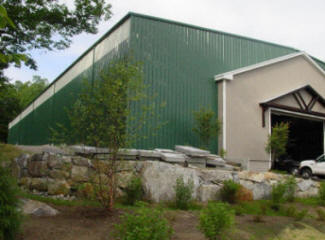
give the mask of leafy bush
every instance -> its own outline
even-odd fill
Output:
[[[220,203],[222,202],[214,203],[210,202],[207,206],[207,207],[202,210],[200,214],[200,219],[199,228],[209,240],[215,240],[219,238],[224,232],[232,227],[234,223],[234,214],[227,203]]]
[[[272,167],[273,165],[275,160],[286,153],[286,147],[288,142],[289,128],[289,123],[286,123],[282,122],[279,124],[277,123],[273,128],[272,126],[272,131],[271,135],[268,136],[267,144],[265,149],[267,153],[271,153],[272,159]]]
[[[126,196],[125,203],[129,205],[134,205],[136,201],[138,201],[142,200],[143,196],[143,191],[141,178],[137,177],[132,177],[129,182],[125,190]]]
[[[292,202],[295,200],[295,194],[297,186],[297,183],[295,177],[291,176],[289,177],[288,177],[284,183],[286,187],[286,192],[285,197],[287,201]]]
[[[149,208],[143,203],[136,203],[139,207],[134,214],[130,214],[126,213],[121,218],[121,223],[116,225],[115,224],[116,231],[116,235],[117,239],[122,240],[167,240],[171,238],[172,233],[172,229],[169,225],[167,220],[163,216],[162,210],[155,209]]]
[[[13,240],[19,230],[21,222],[21,215],[18,209],[19,199],[16,197],[19,191],[16,183],[10,174],[8,170],[0,166],[0,240]]]
[[[277,210],[279,210],[280,206],[280,204],[284,202],[285,200],[286,189],[287,189],[286,185],[283,183],[278,183],[272,186],[271,199],[272,203],[271,204],[272,209]]]
[[[179,209],[187,210],[189,207],[192,201],[192,196],[193,190],[194,184],[193,186],[193,181],[190,181],[186,184],[181,176],[176,180],[176,184],[174,187],[176,195],[175,196],[175,207]]]
[[[216,115],[212,109],[203,107],[198,111],[194,112],[195,126],[192,130],[198,135],[200,140],[201,148],[208,149],[210,145],[210,143],[212,139],[220,134],[222,125],[221,121],[217,119],[215,115]]]
[[[321,181],[319,190],[318,195],[319,202],[321,205],[325,205],[325,184],[323,181],[322,183]]]
[[[279,210],[280,204],[287,201],[292,203],[295,199],[295,194],[297,186],[296,179],[293,177],[288,177],[284,182],[280,182],[272,186],[272,190],[271,195],[272,202],[271,207],[275,210]]]
[[[219,194],[222,201],[227,202],[232,204],[237,202],[237,194],[241,187],[241,185],[237,183],[232,180],[227,180],[223,182],[223,186],[220,190]]]
[[[90,183],[84,183],[80,185],[79,184],[77,191],[77,195],[82,198],[91,200],[95,199],[95,191],[93,185]]]

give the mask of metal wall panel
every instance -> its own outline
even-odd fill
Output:
[[[96,46],[95,51],[95,62],[97,62],[114,49],[117,49],[120,43],[128,39],[129,38],[130,26],[130,20],[126,20],[122,25],[111,34],[110,33],[110,37],[105,39]]]
[[[164,109],[155,111],[156,118],[148,124],[154,125],[160,115],[160,122],[169,122],[166,126],[159,129],[155,137],[146,128],[140,133],[149,137],[145,140],[138,141],[135,146],[139,148],[152,148],[156,147],[171,148],[178,144],[188,144],[196,146],[200,146],[198,138],[193,132],[194,123],[193,112],[198,110],[202,107],[206,107],[218,112],[217,105],[218,91],[213,79],[214,75],[294,52],[295,50],[284,47],[250,39],[182,24],[144,16],[134,15],[131,22],[131,48],[137,59],[144,62],[145,83],[149,85],[149,91],[154,91],[159,95],[156,99],[157,103],[166,101],[167,105]],[[211,151],[218,152],[216,139],[211,145]],[[133,106],[133,114],[137,114],[142,109],[138,106]]]
[[[93,81],[96,74],[94,72],[95,66],[101,64],[101,67],[108,63],[111,58],[119,52],[128,48],[130,24],[127,20],[120,28],[116,28],[113,32],[97,44],[101,48],[95,46],[91,49],[61,76],[14,120],[9,125],[9,135],[8,139],[9,143],[18,144],[23,144],[36,145],[50,143],[52,135],[50,129],[57,129],[57,124],[62,124],[69,129],[69,120],[67,112],[72,106],[81,91],[84,81]],[[96,48],[98,55],[94,64],[94,52]],[[112,41],[110,39],[112,35]]]
[[[155,136],[151,135],[151,129],[147,128],[142,129],[141,134],[149,137],[145,140],[138,140],[134,147],[150,149],[156,147],[172,148],[177,144],[187,144],[199,146],[198,137],[191,131],[194,125],[193,112],[203,106],[213,109],[217,114],[218,89],[213,79],[214,75],[298,51],[290,48],[221,32],[136,14],[131,14],[120,22],[107,36],[97,43],[53,84],[54,89],[50,89],[38,99],[34,111],[26,110],[22,119],[20,114],[10,125],[9,142],[23,144],[42,144],[50,142],[50,127],[54,128],[58,122],[69,128],[69,122],[66,110],[70,108],[80,92],[83,81],[94,81],[113,57],[131,49],[131,54],[138,60],[144,63],[144,79],[149,88],[147,93],[157,95],[155,101],[157,105],[166,102],[166,108],[156,108],[154,119],[145,124],[153,126],[159,121],[168,123],[157,131]],[[141,104],[130,105],[133,115],[141,114]],[[210,145],[213,152],[217,152],[217,140]],[[142,104],[150,104],[152,100],[145,100]],[[321,66],[325,69],[325,64],[316,59]],[[51,96],[51,91],[56,93]],[[128,128],[133,128],[131,123]]]

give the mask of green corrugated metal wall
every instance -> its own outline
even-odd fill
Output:
[[[166,107],[156,111],[156,119],[151,121],[151,126],[157,121],[168,123],[158,130],[156,136],[150,136],[150,129],[144,129],[143,134],[151,137],[145,140],[139,140],[134,147],[150,149],[156,147],[172,148],[177,144],[183,144],[198,145],[197,137],[193,133],[193,111],[198,110],[201,106],[210,107],[217,113],[217,87],[213,79],[214,75],[291,53],[298,50],[265,42],[179,23],[131,13],[121,21],[131,17],[131,29],[129,44],[124,43],[119,47],[125,50],[128,44],[131,50],[131,54],[138,60],[144,63],[145,83],[149,85],[149,91],[157,93],[156,103],[166,102]],[[83,78],[91,80],[98,74],[100,68],[105,67],[114,52],[111,52],[87,69],[53,96],[9,130],[9,143],[30,144],[44,144],[49,142],[50,133],[49,127],[54,126],[56,122],[61,122],[68,126],[68,120],[64,109],[70,107],[80,89]],[[211,147],[212,151],[217,152],[217,141],[214,141]],[[134,106],[133,111],[136,112],[140,111],[140,106]],[[319,62],[321,66],[325,64]]]
[[[193,112],[203,106],[212,108],[217,114],[217,86],[214,81],[214,75],[294,52],[294,49],[249,39],[172,22],[140,15],[133,15],[131,23],[131,46],[137,59],[144,62],[145,81],[158,94],[157,103],[166,101],[166,107],[155,114],[160,115],[162,123],[168,121],[166,126],[160,128],[157,135],[137,143],[136,147],[143,148],[150,148],[157,147],[172,148],[178,144],[187,144],[199,146],[198,138],[193,132]],[[212,144],[211,148],[212,152],[217,152],[217,139]],[[145,130],[144,135],[150,135],[150,132]]]

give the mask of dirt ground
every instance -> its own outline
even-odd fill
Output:
[[[53,206],[60,211],[60,214],[54,217],[27,217],[24,222],[22,232],[20,235],[19,240],[92,240],[107,240],[114,239],[112,233],[114,229],[114,224],[119,223],[119,217],[125,210],[119,210],[111,215],[106,215],[99,209],[88,207],[77,207]],[[249,215],[245,216],[237,216],[235,227],[227,236],[229,240],[265,240],[293,240],[299,239],[303,240],[307,239],[325,239],[325,234],[324,223],[314,220],[310,220],[302,222],[295,222],[292,218],[275,216],[271,217],[262,216],[262,222],[254,222],[254,216]],[[174,229],[173,240],[189,240],[205,240],[204,235],[197,229],[198,221],[198,212],[184,211],[170,211],[165,214]]]

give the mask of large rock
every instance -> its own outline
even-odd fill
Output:
[[[83,166],[73,166],[71,170],[71,177],[72,181],[77,182],[85,182],[89,180],[88,173],[88,168]]]
[[[51,195],[67,195],[70,191],[70,185],[64,180],[57,180],[49,179],[48,184],[48,194]]]
[[[26,168],[27,168],[28,160],[30,157],[30,155],[28,154],[23,154],[21,155],[15,159],[16,162],[21,169]]]
[[[125,172],[122,172],[117,175],[118,185],[119,188],[124,189],[127,187],[131,179],[131,178],[135,176],[133,172],[129,172],[123,171]]]
[[[198,190],[198,200],[200,200],[202,202],[207,202],[212,200],[216,200],[218,197],[217,193],[218,193],[221,187],[221,185],[210,184],[208,185],[201,185]]]
[[[52,169],[62,169],[62,168],[64,164],[63,158],[53,154],[51,154],[47,162],[49,168]]]
[[[277,174],[270,172],[254,172],[246,171],[243,171],[239,172],[239,178],[243,180],[253,181],[254,182],[261,183],[267,181],[279,181],[283,179],[283,177],[278,174]]]
[[[175,149],[178,153],[179,152],[183,153],[191,157],[207,157],[210,153],[210,151],[208,151],[193,147],[189,146],[185,146],[177,145],[176,144]]]
[[[240,184],[242,185],[249,190],[252,191],[254,200],[262,199],[266,199],[270,198],[272,187],[271,185],[264,182],[261,183],[244,180],[240,180]]]
[[[60,212],[55,209],[44,203],[38,201],[32,200],[26,199],[28,200],[23,200],[22,211],[23,213],[28,215],[43,216],[54,216],[58,214]]]
[[[162,160],[170,163],[184,163],[187,159],[186,155],[179,153],[169,153],[161,152],[161,154],[160,155]]]
[[[27,164],[28,172],[32,177],[42,177],[47,176],[48,172],[48,170],[47,161],[42,157],[45,155],[41,154],[34,154],[31,159],[29,159]]]
[[[297,186],[298,190],[303,192],[306,191],[313,186],[314,181],[313,181],[309,179],[307,180],[302,180],[302,181],[297,183]]]
[[[232,172],[218,169],[200,169],[198,172],[198,174],[201,180],[204,184],[222,184],[224,181],[228,180],[232,180],[236,182],[239,182],[238,175],[236,172]]]
[[[30,189],[40,191],[46,192],[48,189],[48,182],[46,178],[31,178],[30,181],[30,185],[29,183]]]
[[[159,160],[160,158],[160,152],[153,150],[138,150],[139,154],[140,160]]]
[[[90,161],[89,159],[78,156],[74,156],[76,157],[72,157],[72,162],[74,165],[81,166],[89,167],[91,164],[90,165]]]
[[[166,163],[162,162],[152,161],[146,161],[144,165],[142,176],[143,183],[146,195],[152,200],[156,202],[172,200],[175,196],[175,192],[174,187],[176,183],[177,178],[182,177],[185,182],[193,181],[194,190],[193,195],[194,198],[197,198],[197,192],[200,184],[200,180],[196,170]]]
[[[57,169],[52,169],[54,170],[50,170],[48,175],[49,175],[50,178],[63,180],[68,178],[70,177],[70,173],[69,172]]]

